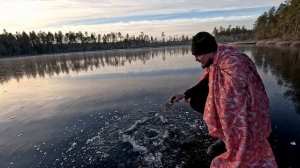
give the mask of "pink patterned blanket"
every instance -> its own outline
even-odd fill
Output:
[[[227,151],[214,159],[211,164],[211,168],[246,168],[250,167],[261,168],[275,168],[277,167],[273,153],[267,138],[271,131],[271,126],[269,110],[269,101],[262,81],[257,72],[254,64],[248,56],[237,52],[232,47],[219,46],[218,50],[213,63],[209,68],[206,68],[204,74],[200,77],[203,79],[208,76],[209,82],[209,92],[205,106],[204,117],[210,135],[221,139],[225,142]]]

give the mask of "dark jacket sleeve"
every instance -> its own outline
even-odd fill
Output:
[[[208,82],[208,78],[204,78],[206,79],[203,79],[197,84],[193,87],[189,89],[184,93],[185,97],[185,99],[190,99],[189,104],[190,102],[190,105],[194,110],[203,114],[207,97],[208,95],[209,89]]]
[[[206,78],[202,80],[201,81],[191,88],[187,90],[184,92],[185,98],[185,99],[189,99],[190,98],[200,96],[198,95],[204,91],[204,90],[208,90],[208,78]]]

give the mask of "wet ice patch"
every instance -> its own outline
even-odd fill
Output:
[[[146,117],[144,118],[140,119],[142,120],[137,120],[134,124],[130,126],[131,127],[126,130],[125,131],[125,132],[129,132],[135,130],[138,126],[138,125],[143,123],[147,121],[149,119]]]
[[[67,153],[74,149],[77,144],[76,142],[75,142],[71,144],[71,147],[65,152]]]
[[[148,129],[150,130],[146,130],[144,134],[149,138],[154,138],[158,136],[160,132],[158,131],[160,130],[154,129]]]
[[[162,167],[162,163],[161,161],[162,157],[162,153],[161,152],[157,152],[154,154],[151,153],[149,154],[144,157],[146,163],[147,161],[148,165],[151,165],[157,167]]]
[[[124,142],[128,142],[132,145],[133,149],[133,151],[140,152],[138,153],[143,154],[147,153],[147,148],[141,145],[139,145],[137,141],[135,141],[133,137],[127,135],[123,135],[123,140]]]
[[[91,138],[86,141],[86,144],[92,143],[93,142],[101,138],[100,137],[99,135],[96,136]]]
[[[168,121],[164,116],[160,115],[159,117],[160,119],[163,123],[167,123]]]
[[[90,131],[86,139],[84,137],[82,143],[75,141],[79,144],[69,147],[63,151],[69,151],[64,153],[60,161],[55,164],[57,165],[61,162],[68,165],[73,165],[72,161],[77,159],[85,165],[93,164],[94,165],[100,165],[103,167],[133,167],[138,164],[141,167],[165,167],[170,164],[174,168],[179,162],[179,167],[184,167],[184,163],[189,161],[189,159],[195,159],[194,156],[197,155],[199,160],[205,160],[206,152],[198,148],[203,144],[204,146],[210,144],[210,142],[206,142],[201,139],[205,136],[202,129],[203,122],[196,116],[190,116],[195,113],[186,114],[186,110],[173,111],[177,114],[169,113],[161,113],[159,108],[152,109],[139,107],[130,110],[131,113],[124,113],[122,116],[112,113],[108,124],[104,124]],[[105,116],[99,116],[98,119],[106,119],[102,123],[108,122]],[[88,132],[85,129],[84,133]]]

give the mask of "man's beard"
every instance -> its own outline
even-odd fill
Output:
[[[213,59],[209,59],[206,64],[203,64],[202,67],[204,69],[208,67],[212,64],[213,64]]]

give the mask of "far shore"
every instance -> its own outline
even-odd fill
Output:
[[[219,42],[217,43],[231,46],[250,45],[274,47],[286,47],[299,48],[300,50],[300,39],[296,40],[291,40],[271,39],[266,39],[264,40],[250,40],[246,41],[226,42]],[[103,52],[112,51],[122,50],[135,49],[139,49],[156,48],[171,47],[186,46],[190,46],[190,44],[179,44],[175,45],[165,45],[159,46],[139,47],[119,48],[96,50],[74,51],[66,52],[49,53],[41,54],[23,55],[3,56],[0,55],[0,59],[8,58],[25,57],[35,56],[44,55],[53,55],[62,54],[79,53],[94,52],[105,51]]]
[[[233,46],[240,45],[249,45],[264,46],[268,46],[285,47],[289,47],[300,48],[300,40],[289,40],[273,39],[264,39],[266,40],[249,41],[240,41],[236,42],[228,43],[228,45],[235,45]]]

